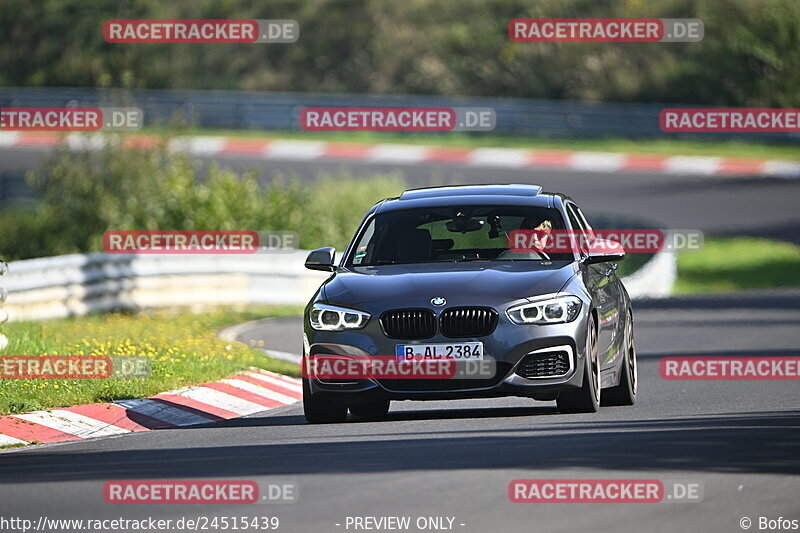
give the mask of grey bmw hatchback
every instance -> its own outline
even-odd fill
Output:
[[[602,405],[633,405],[638,386],[632,310],[628,293],[617,275],[617,264],[625,255],[620,245],[593,246],[593,230],[578,206],[564,194],[545,193],[536,185],[474,185],[410,189],[395,198],[383,199],[369,210],[337,265],[333,247],[311,251],[304,265],[309,269],[331,272],[307,305],[304,315],[303,369],[328,358],[361,360],[438,361],[451,365],[449,375],[393,374],[336,375],[303,372],[303,401],[305,416],[311,424],[346,421],[348,409],[356,417],[382,418],[388,413],[391,400],[433,400],[515,396],[555,402],[564,412],[596,412]],[[564,230],[591,237],[575,248],[547,252],[544,248],[516,248],[509,239],[511,232],[528,231],[542,236]],[[465,367],[480,362],[482,371],[471,373]]]

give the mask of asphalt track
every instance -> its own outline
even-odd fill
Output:
[[[606,531],[721,532],[741,531],[740,518],[749,517],[757,531],[759,517],[800,519],[800,384],[796,381],[665,381],[658,375],[658,361],[664,355],[800,356],[800,291],[764,291],[635,303],[636,331],[640,360],[640,399],[635,407],[603,408],[596,414],[562,415],[549,403],[513,399],[396,403],[385,422],[358,421],[328,426],[306,425],[300,404],[207,427],[136,433],[108,439],[49,445],[0,453],[0,516],[72,518],[239,516],[279,516],[283,532],[355,531],[344,527],[347,516],[454,516],[454,530],[468,532]],[[759,179],[669,177],[653,174],[618,174],[497,170],[492,173],[457,168],[397,167],[412,184],[449,181],[471,182],[530,181],[569,193],[590,211],[646,215],[677,227],[717,232],[797,235],[800,221],[796,207],[799,183]],[[102,492],[104,481],[119,479],[230,479],[291,480],[299,485],[299,500],[294,504],[239,506],[106,505]],[[508,482],[521,478],[640,478],[702,483],[703,500],[695,503],[615,504],[513,504],[507,497]],[[242,333],[283,352],[299,350],[299,319],[288,319]],[[325,163],[259,162],[268,172],[291,169],[307,178]],[[2,166],[35,164],[40,154],[25,153],[11,158],[3,151]],[[370,167],[351,165],[361,174]]]
[[[631,408],[602,408],[598,414],[562,415],[549,403],[517,399],[395,403],[386,422],[357,421],[331,426],[306,425],[299,405],[207,427],[147,432],[108,439],[42,446],[0,454],[0,507],[4,516],[80,518],[212,516],[216,515],[279,516],[282,531],[344,531],[346,516],[455,516],[456,531],[688,531],[736,531],[741,517],[800,518],[800,418],[798,382],[666,381],[658,376],[658,359],[665,355],[740,355],[771,356],[800,354],[800,291],[746,293],[717,297],[675,299],[636,305],[641,387],[639,402]],[[294,504],[241,506],[125,506],[104,504],[102,489],[106,479],[252,479],[260,482],[292,480],[301,492]],[[507,485],[517,478],[640,478],[702,483],[703,500],[695,503],[615,504],[516,504],[508,502]],[[261,328],[261,337],[285,348],[298,344],[299,319],[287,319]]]
[[[203,165],[213,162],[239,170],[256,169],[263,181],[268,181],[279,175],[311,180],[323,174],[336,175],[340,172],[348,172],[361,178],[379,173],[400,176],[411,186],[481,183],[536,183],[548,190],[563,192],[569,195],[589,214],[620,215],[640,217],[649,222],[678,229],[696,229],[720,235],[751,235],[764,236],[800,243],[800,210],[796,207],[800,196],[800,180],[741,176],[683,175],[635,172],[616,172],[561,170],[554,168],[479,168],[456,164],[376,164],[358,161],[324,160],[304,161],[221,155],[210,158],[198,158]],[[49,150],[25,147],[7,148],[0,149],[0,175],[6,175],[8,182],[18,184],[26,170],[38,167]]]

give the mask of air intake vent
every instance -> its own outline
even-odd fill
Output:
[[[391,338],[400,339],[423,339],[433,337],[436,332],[436,322],[434,313],[430,310],[410,309],[398,310],[388,311],[381,316],[380,322],[386,335]]]
[[[488,308],[481,308],[465,307],[463,308],[453,308],[445,310],[441,315],[440,320],[442,334],[447,337],[455,338],[462,337],[476,337],[488,335],[496,328],[498,314],[495,310]]]
[[[535,378],[560,377],[566,375],[570,369],[570,356],[568,352],[555,350],[551,352],[539,352],[526,355],[520,363],[516,371],[519,376],[530,379]]]

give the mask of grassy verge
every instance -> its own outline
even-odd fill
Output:
[[[703,141],[701,137],[691,140],[668,139],[638,140],[615,138],[585,139],[569,139],[509,136],[486,134],[447,133],[431,134],[372,132],[325,132],[244,130],[218,130],[194,128],[164,131],[156,129],[144,130],[144,133],[158,133],[174,135],[225,136],[247,138],[312,140],[363,143],[391,143],[471,148],[493,147],[556,150],[570,150],[670,155],[727,157],[792,160],[800,160],[800,153],[795,146],[733,141]]]
[[[738,238],[706,238],[703,251],[678,254],[678,278],[672,293],[679,294],[721,292],[745,289],[758,289],[795,286],[800,286],[800,247],[793,244],[760,239]]]
[[[152,374],[146,379],[57,380],[0,380],[0,415],[80,404],[144,397],[181,387],[222,378],[249,365],[297,376],[300,370],[294,365],[268,358],[256,349],[238,344],[229,344],[216,337],[216,331],[225,326],[267,316],[285,316],[302,313],[301,309],[293,307],[253,307],[244,311],[220,310],[198,315],[160,312],[134,315],[112,314],[38,322],[10,323],[3,329],[10,342],[4,354],[25,355],[73,355],[144,356],[151,359]]]
[[[629,276],[638,270],[648,262],[653,256],[649,254],[636,253],[638,254],[627,254],[624,260],[618,263],[619,268],[616,274],[620,277]]]

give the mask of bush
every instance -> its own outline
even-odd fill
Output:
[[[350,239],[366,210],[380,199],[399,194],[405,186],[401,179],[387,175],[358,180],[346,174],[324,175],[309,184],[292,177],[280,177],[265,186],[259,185],[256,172],[237,173],[214,165],[199,167],[188,155],[169,152],[164,141],[154,149],[122,149],[123,136],[108,136],[106,146],[97,152],[78,152],[62,147],[45,164],[42,170],[29,173],[28,182],[41,201],[32,208],[9,210],[0,215],[0,255],[6,260],[103,250],[102,235],[109,230],[286,230],[298,232],[302,248],[312,248],[329,245],[343,247]]]

